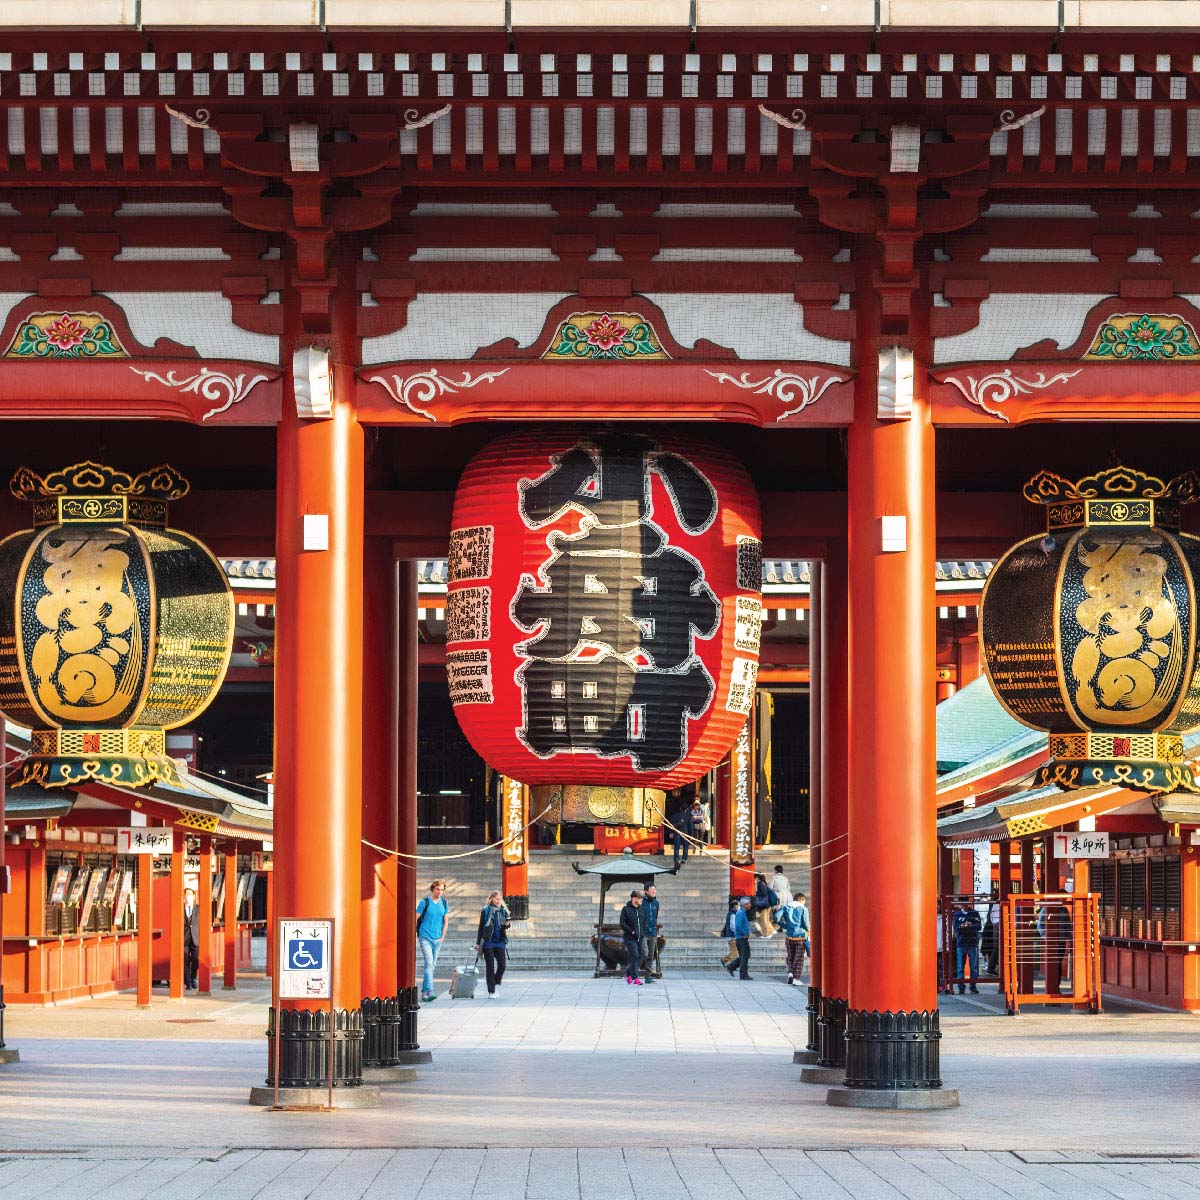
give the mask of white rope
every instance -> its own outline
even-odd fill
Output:
[[[510,834],[488,845],[478,847],[466,852],[444,855],[430,855],[408,854],[378,845],[365,838],[361,838],[362,844],[384,855],[398,859],[432,862],[455,860],[477,855],[500,847],[513,840]],[[554,804],[549,804],[523,827],[522,833],[526,831],[550,811]],[[399,865],[408,865],[406,862]]]

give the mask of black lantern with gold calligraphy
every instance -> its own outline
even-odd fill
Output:
[[[42,476],[22,467],[11,480],[12,494],[33,503],[33,527],[0,541],[0,592],[9,602],[0,606],[0,711],[8,721],[32,728],[31,755],[21,763],[14,781],[58,788],[92,779],[127,787],[177,779],[177,769],[166,752],[166,730],[188,723],[208,705],[223,681],[232,649],[234,613],[232,593],[220,564],[198,540],[167,527],[168,502],[186,495],[189,483],[166,464],[134,476],[88,461]]]
[[[1200,478],[1190,472],[1168,482],[1126,467],[1114,467],[1073,483],[1045,471],[1025,485],[1026,498],[1047,508],[1047,534],[1016,544],[993,568],[982,595],[980,625],[985,668],[995,694],[1015,719],[1049,734],[1049,761],[1038,771],[1034,785],[1072,788],[1112,784],[1148,791],[1200,791],[1183,755],[1182,734],[1200,725],[1200,673],[1197,661],[1196,579],[1200,574],[1200,539],[1179,531],[1179,505],[1200,500]]]

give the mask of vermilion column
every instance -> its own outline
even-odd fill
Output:
[[[223,990],[236,990],[236,978],[238,930],[238,906],[237,901],[238,879],[238,847],[236,842],[228,841],[225,846],[223,936]]]
[[[398,568],[397,613],[397,697],[395,721],[398,804],[398,848],[401,852],[398,871],[398,980],[402,1019],[399,1051],[402,1062],[428,1061],[431,1052],[419,1050],[418,1032],[419,1000],[416,984],[416,964],[415,910],[418,884],[417,843],[418,811],[418,571],[416,561],[401,561]]]
[[[0,769],[0,1064],[19,1062],[19,1050],[5,1047],[4,1025],[3,950],[5,859],[5,772]],[[5,762],[7,757],[6,729],[4,720],[0,716],[0,763]]]
[[[502,848],[502,867],[501,876],[502,892],[506,906],[513,920],[526,920],[529,916],[528,871],[528,831],[525,827],[529,819],[529,789],[516,780],[500,777],[500,836],[507,838]]]
[[[822,625],[825,609],[824,592],[824,563],[813,563],[810,590],[809,653],[810,673],[809,706],[809,810],[810,878],[809,886],[810,936],[810,976],[807,997],[808,1025],[806,1051],[801,1057],[808,1063],[818,1059],[821,988],[820,947],[824,941],[825,908],[822,898],[822,811],[824,793],[822,748],[825,734],[823,691],[822,683],[824,671],[822,657],[824,642]]]
[[[361,859],[363,734],[362,730],[363,528],[364,434],[353,409],[354,363],[358,361],[352,265],[343,260],[338,273],[349,273],[333,300],[331,336],[300,335],[298,297],[288,296],[283,354],[290,369],[295,348],[317,345],[330,348],[331,395],[314,396],[314,405],[329,402],[329,415],[302,419],[296,410],[294,378],[290,375],[277,436],[276,558],[277,562],[275,814],[274,860],[279,918],[333,918],[337,924],[334,944],[335,1084],[344,1088],[362,1084]],[[281,1058],[278,1075],[283,1088],[324,1087],[327,1049],[310,1032],[328,1032],[327,1003],[286,999],[280,1001]]]
[[[397,859],[375,847],[396,850],[399,838],[395,756],[396,622],[396,568],[390,539],[369,538],[364,556],[363,700],[362,822],[364,843],[361,850],[362,978],[364,1037],[364,1068],[396,1066],[401,1018],[398,994],[397,924],[398,920]]]
[[[151,1004],[153,973],[153,859],[150,854],[137,855],[137,1008],[148,1008]]]
[[[183,922],[184,900],[184,861],[186,850],[185,834],[176,829],[172,835],[172,852],[170,862],[170,913],[166,924],[169,949],[169,998],[174,999],[182,998],[184,979],[184,935]]]
[[[920,341],[914,359],[911,413],[904,413],[910,395],[904,370],[896,370],[896,399],[885,407],[900,419],[880,419],[878,353],[892,348],[880,339],[876,303],[869,289],[860,296],[854,418],[848,435],[849,737],[848,812],[850,974],[846,1034],[846,1088],[830,1091],[830,1103],[892,1107],[957,1103],[956,1093],[941,1091],[935,959],[936,886],[935,743],[934,696],[930,683],[936,658],[934,433]]]
[[[852,917],[850,902],[848,845],[849,703],[848,675],[849,603],[847,592],[847,549],[844,540],[831,541],[822,571],[819,682],[824,729],[821,747],[821,828],[820,875],[822,923],[815,945],[820,962],[821,996],[818,1024],[818,1066],[841,1069],[845,1063],[845,1026],[849,992],[849,939]]]
[[[1186,845],[1181,848],[1181,940],[1192,945],[1200,944],[1200,854],[1194,846]],[[1183,956],[1183,969],[1182,1008],[1187,1011],[1200,1011],[1200,952],[1188,949]]]
[[[211,990],[212,930],[213,923],[212,910],[212,843],[210,835],[201,836],[199,845],[200,867],[198,876],[197,901],[199,933],[197,984],[199,995],[209,995]]]

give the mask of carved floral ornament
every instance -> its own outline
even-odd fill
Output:
[[[714,378],[718,383],[727,384],[757,394],[768,395],[787,407],[775,417],[777,423],[797,414],[818,401],[831,385],[844,381],[840,376],[819,374],[803,375],[776,368],[771,374],[761,378],[755,378],[753,372],[744,372],[740,375],[706,369],[705,373]]]
[[[251,375],[248,371],[234,375],[205,367],[182,378],[177,378],[173,369],[167,371],[165,375],[131,366],[132,371],[146,381],[200,396],[204,399],[221,402],[204,414],[201,420],[207,420],[241,402],[258,384],[267,380],[268,376],[264,374]]]
[[[440,374],[438,368],[432,367],[409,375],[393,374],[390,378],[380,375],[370,377],[368,382],[379,384],[395,402],[402,405],[418,416],[436,422],[438,418],[425,407],[441,396],[472,388],[480,384],[490,384],[507,372],[508,368],[474,374],[465,369],[461,379],[451,379]]]
[[[63,359],[126,358],[130,356],[108,318],[96,312],[47,311],[32,313],[21,322],[2,357],[10,359]]]
[[[670,358],[651,322],[638,313],[589,311],[573,313],[560,323],[547,349],[542,356],[543,360],[553,362],[576,361],[666,361]]]

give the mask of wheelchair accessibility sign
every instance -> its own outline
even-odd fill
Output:
[[[332,920],[292,920],[284,919],[280,923],[279,954],[279,997],[289,999],[329,999],[331,995]]]

